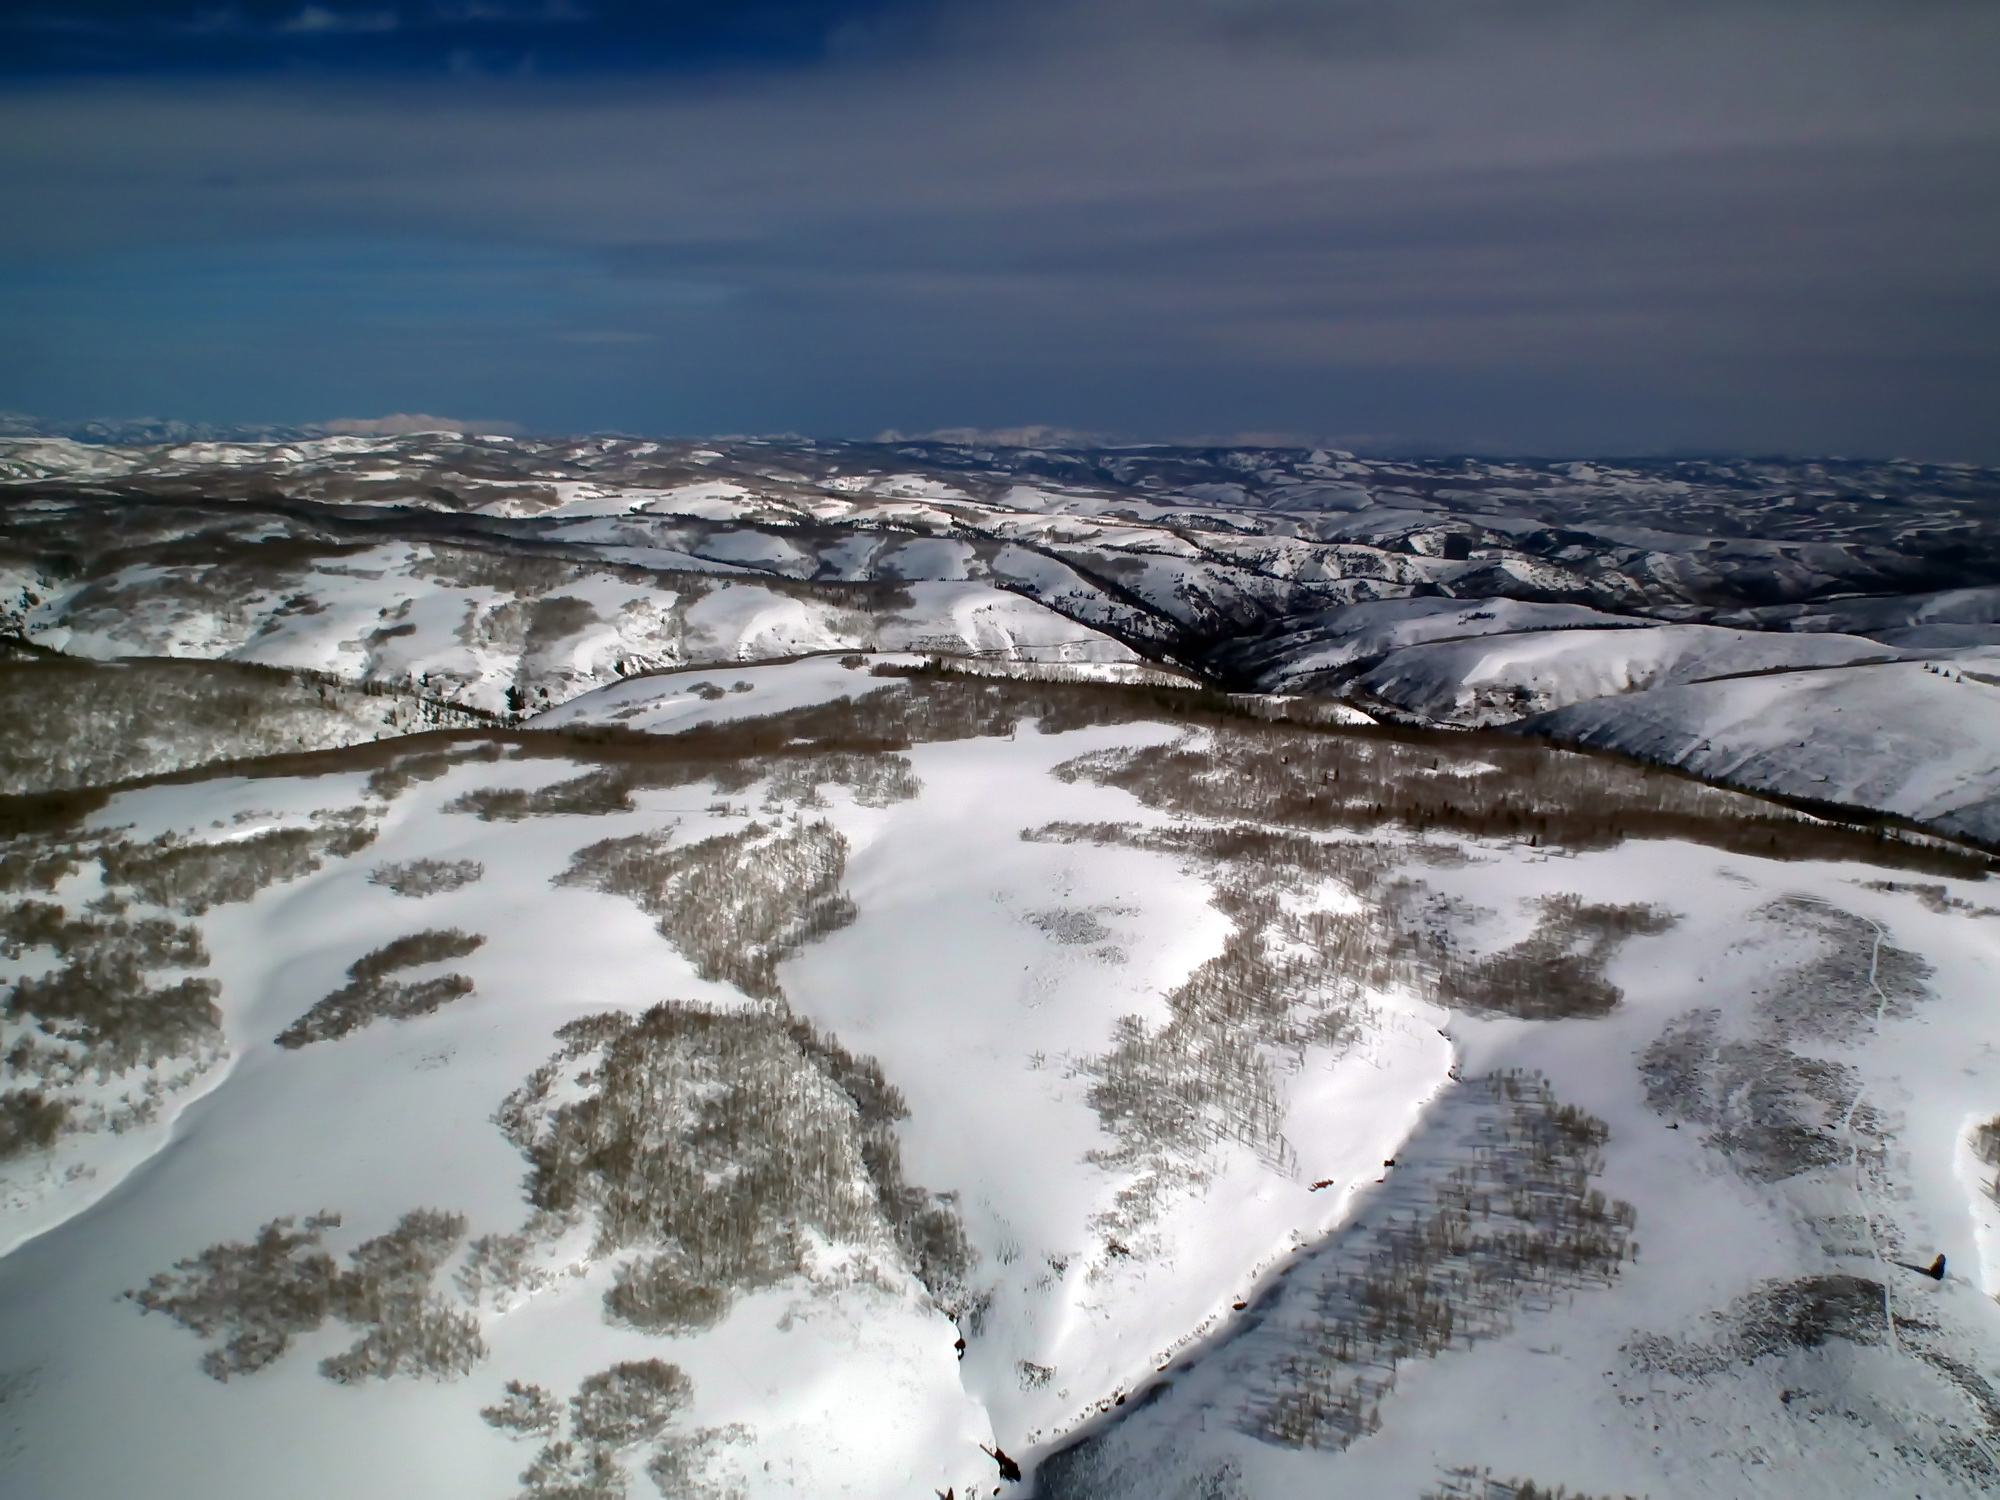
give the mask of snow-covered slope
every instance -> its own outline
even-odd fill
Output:
[[[629,564],[598,565],[547,555],[396,541],[358,549],[311,543],[267,549],[255,538],[231,538],[233,557],[186,563],[149,556],[85,580],[18,577],[18,629],[40,647],[91,658],[146,655],[243,661],[328,674],[349,682],[397,686],[490,713],[550,706],[630,674],[691,663],[756,661],[831,650],[921,650],[1051,661],[1135,661],[1122,643],[986,582],[929,580],[845,587],[744,574],[740,568],[675,553],[671,573]]]
[[[1641,694],[1579,703],[1521,723],[1520,729],[1566,742],[1613,750],[1680,767],[1702,777],[1757,790],[1886,811],[1990,844],[2000,843],[2000,662],[1980,657],[1954,663],[1908,662],[1813,672],[1790,672],[1662,688]]]
[[[1307,621],[1294,620],[1275,638],[1252,638],[1233,644],[1224,659],[1233,671],[1250,676],[1266,691],[1306,691],[1344,681],[1360,667],[1415,646],[1485,637],[1623,626],[1639,629],[1653,622],[1615,616],[1580,605],[1495,599],[1462,600],[1427,596],[1356,603]]]
[[[1995,1098],[1989,1063],[1958,1073],[1955,1060],[1990,1057],[1994,1025],[1978,994],[1991,967],[2000,912],[1940,891],[1923,907],[1902,887],[1834,866],[1772,870],[1670,844],[1519,871],[1507,895],[1521,903],[1579,887],[1673,912],[1674,932],[1614,967],[1625,999],[1604,1017],[1531,1023],[1453,1016],[1458,1086],[1443,1096],[1344,1229],[1268,1284],[1227,1338],[1163,1374],[1147,1402],[1044,1467],[1043,1497],[1389,1495],[1481,1500],[1527,1492],[1684,1498],[1989,1494],[2000,1469],[1994,1264],[1979,1232],[1992,1219],[1991,1168],[1964,1144]],[[1462,900],[1493,903],[1496,888],[1477,869],[1430,880]],[[1942,1280],[1921,1274],[1943,1253]]]
[[[0,746],[0,796],[97,785],[155,775],[216,761],[331,748],[440,728],[476,726],[490,717],[421,694],[384,689],[358,690],[336,681],[250,666],[148,659],[95,663],[46,658],[0,663],[0,721],[9,726]]]
[[[1420,645],[1395,650],[1353,681],[1351,692],[1360,701],[1382,704],[1418,720],[1466,726],[1498,725],[1577,702],[1710,679],[1795,668],[1841,667],[1893,659],[1905,654],[1863,637],[1832,634],[1792,635],[1699,625],[1669,625],[1643,629],[1572,629]]]
[[[327,752],[272,775],[180,779],[8,825],[5,944],[9,1243],[0,1275],[0,1490],[43,1497],[467,1497],[1066,1495],[1480,1494],[1458,1470],[1619,1495],[1978,1495],[1990,1486],[2000,1322],[1986,1187],[2000,1094],[1987,1001],[2000,921],[1987,861],[1936,843],[1880,839],[1661,773],[1494,736],[1412,736],[1267,723],[1185,690],[946,678],[817,659],[616,683],[513,732],[468,731]],[[100,979],[116,970],[141,988],[109,1005]]]
[[[1740,616],[1722,621],[1798,631],[1842,631],[1878,636],[1915,629],[1946,627],[1975,628],[2000,623],[2000,586],[1986,586],[1900,596],[1874,597],[1838,597],[1822,601],[1771,606],[1741,612]]]

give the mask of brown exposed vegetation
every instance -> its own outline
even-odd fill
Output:
[[[52,1146],[69,1116],[69,1104],[59,1099],[52,1100],[39,1090],[16,1088],[0,1094],[0,1162]]]
[[[922,788],[907,759],[898,755],[827,751],[805,759],[766,757],[750,762],[744,770],[753,778],[769,775],[765,810],[774,812],[786,805],[814,808],[826,806],[820,789],[828,784],[848,787],[857,805],[879,808],[915,798]],[[732,789],[718,782],[718,790]]]
[[[1976,1159],[1989,1168],[2000,1168],[2000,1115],[1974,1126],[1968,1143]],[[2000,1203],[2000,1175],[1986,1179],[1985,1189],[1989,1197]]]
[[[1860,1084],[1852,1067],[1834,1060],[1801,1055],[1769,1038],[1733,1039],[1722,1030],[1720,1011],[1700,1010],[1678,1017],[1641,1055],[1640,1070],[1650,1104],[1664,1116],[1711,1126],[1705,1142],[1728,1157],[1737,1170],[1757,1182],[1776,1182],[1847,1159],[1852,1147],[1843,1137],[1843,1126],[1878,1150],[1884,1126],[1876,1112],[1864,1104],[1856,1107]]]
[[[1445,1472],[1436,1485],[1425,1492],[1420,1500],[1638,1500],[1632,1496],[1592,1495],[1558,1485],[1552,1488],[1527,1479],[1494,1477],[1490,1469],[1455,1468]]]
[[[190,842],[170,833],[140,845],[110,843],[100,851],[106,883],[128,887],[140,900],[198,916],[213,906],[249,900],[266,886],[301,877],[320,868],[323,857],[346,858],[373,842],[376,830],[357,811],[320,819],[320,827],[275,829],[249,837],[221,842]]]
[[[950,1202],[904,1183],[894,1128],[907,1109],[872,1060],[855,1058],[804,1023],[764,1011],[722,1012],[664,1003],[637,1017],[611,1012],[570,1023],[558,1033],[563,1049],[503,1103],[497,1122],[529,1159],[528,1198],[546,1230],[587,1218],[595,1224],[594,1256],[638,1252],[621,1265],[606,1307],[616,1320],[658,1333],[690,1332],[716,1323],[741,1293],[777,1283],[808,1268],[807,1235],[895,1249],[949,1311],[960,1303],[970,1254]]]
[[[916,796],[921,788],[903,757],[829,750],[806,755],[749,757],[742,760],[615,764],[597,767],[575,777],[532,790],[492,788],[469,791],[445,806],[448,812],[470,812],[487,821],[513,821],[533,816],[566,815],[590,816],[634,811],[632,793],[640,789],[684,786],[706,780],[720,793],[737,792],[769,776],[766,809],[774,812],[789,803],[808,808],[826,805],[819,788],[831,784],[848,785],[859,805],[881,807]]]
[[[71,790],[7,796],[0,796],[0,839],[40,838],[70,830],[111,801],[111,792],[99,786]]]
[[[600,767],[538,789],[488,788],[469,791],[443,806],[446,812],[471,813],[486,821],[516,821],[535,816],[573,815],[590,816],[633,811],[632,778],[618,769]]]
[[[472,979],[458,973],[412,982],[394,982],[388,977],[398,971],[467,956],[483,945],[486,938],[456,929],[429,930],[399,938],[363,956],[348,968],[349,983],[325,997],[276,1037],[277,1045],[294,1050],[316,1042],[337,1039],[379,1020],[402,1020],[429,1013],[474,991]]]
[[[1879,1110],[1861,1098],[1861,1079],[1852,1067],[1834,1059],[1795,1050],[1793,1043],[1850,1042],[1873,1028],[1877,1014],[1906,1017],[1925,996],[1928,967],[1919,956],[1896,947],[1869,921],[1815,902],[1789,898],[1761,909],[1776,942],[1811,941],[1810,951],[1760,994],[1746,1026],[1726,1026],[1720,1009],[1697,1009],[1677,1016],[1641,1055],[1639,1066],[1650,1106],[1668,1118],[1707,1126],[1705,1141],[1752,1181],[1777,1182],[1848,1160],[1860,1151],[1870,1162],[1880,1161],[1889,1129]]]
[[[475,1317],[452,1308],[429,1293],[433,1276],[463,1241],[467,1221],[460,1215],[421,1209],[405,1215],[391,1232],[366,1241],[350,1254],[350,1268],[335,1279],[330,1311],[340,1320],[363,1330],[362,1336],[349,1350],[321,1361],[320,1373],[342,1385],[406,1374],[446,1378],[466,1374],[487,1352]]]
[[[197,842],[172,833],[137,844],[115,835],[59,841],[45,834],[22,834],[0,849],[0,875],[13,889],[52,889],[81,866],[98,865],[106,890],[77,917],[55,902],[28,900],[0,906],[0,950],[17,959],[31,948],[48,949],[56,963],[7,985],[0,1012],[25,1026],[3,1059],[10,1074],[34,1085],[14,1091],[5,1138],[19,1150],[39,1149],[60,1133],[124,1129],[153,1118],[167,1094],[187,1086],[221,1055],[223,1041],[216,980],[193,975],[160,985],[148,976],[161,969],[200,969],[209,963],[199,929],[158,916],[127,916],[135,901],[197,915],[217,905],[248,900],[269,885],[315,871],[326,857],[347,857],[374,840],[374,828],[361,808],[316,812],[311,826],[270,830],[242,838]],[[86,1079],[101,1084],[126,1074],[120,1094],[82,1093]]]
[[[1456,852],[1434,844],[1401,847],[1237,825],[1189,824],[1163,829],[1124,825],[1055,824],[1022,835],[1033,840],[1089,840],[1190,855],[1202,861],[1215,881],[1213,903],[1233,921],[1224,949],[1166,997],[1169,1019],[1153,1028],[1135,1016],[1119,1021],[1111,1050],[1077,1065],[1091,1083],[1088,1098],[1117,1145],[1095,1154],[1101,1165],[1134,1174],[1101,1227],[1129,1236],[1156,1211],[1165,1193],[1204,1176],[1203,1157],[1226,1139],[1250,1146],[1282,1171],[1291,1168],[1294,1154],[1282,1131],[1284,1108],[1271,1061],[1317,1045],[1338,1047],[1356,1031],[1369,990],[1400,982],[1433,987],[1443,1003],[1534,1019],[1602,1015],[1620,998],[1602,971],[1619,944],[1632,934],[1662,932],[1670,920],[1649,908],[1592,906],[1575,897],[1552,897],[1533,936],[1514,947],[1476,962],[1438,953],[1396,910],[1410,885],[1383,877],[1409,857],[1450,861]],[[1367,899],[1351,911],[1294,911],[1281,898],[1330,879]]]
[[[1899,1311],[1885,1282],[1849,1273],[1833,1272],[1760,1282],[1707,1319],[1707,1336],[1681,1337],[1655,1333],[1636,1334],[1622,1349],[1634,1369],[1647,1375],[1656,1389],[1663,1377],[1709,1388],[1764,1359],[1785,1359],[1841,1344],[1877,1347],[1891,1343],[1906,1360],[1905,1376],[1925,1368],[1938,1382],[1908,1413],[1896,1450],[1904,1460],[1933,1467],[1962,1479],[1984,1494],[2000,1483],[2000,1465],[1994,1444],[2000,1436],[2000,1389],[1957,1350],[1939,1322],[1918,1309]],[[1787,1390],[1782,1409],[1808,1433],[1819,1422],[1852,1417],[1852,1397],[1835,1391]]]
[[[496,762],[507,754],[509,747],[492,740],[464,741],[460,740],[413,751],[404,751],[394,745],[384,747],[392,752],[386,762],[373,770],[366,785],[368,793],[392,801],[412,784],[438,779],[460,764]]]
[[[1864,888],[1886,892],[1915,894],[1925,908],[1939,915],[1959,913],[1977,917],[2000,917],[2000,907],[1978,905],[1950,894],[1944,885],[1936,883],[1914,883],[1876,880],[1864,882]]]
[[[68,918],[60,905],[30,901],[0,909],[0,952],[16,958],[29,948],[49,947],[61,962],[49,971],[16,980],[4,1003],[4,1015],[34,1028],[7,1053],[6,1065],[17,1076],[38,1076],[46,1087],[62,1088],[93,1072],[98,1077],[174,1058],[198,1057],[220,1043],[220,1015],[213,1002],[220,988],[213,980],[189,978],[156,989],[146,976],[159,969],[200,968],[209,961],[198,930],[158,918]]]
[[[503,1309],[513,1304],[520,1294],[541,1290],[556,1280],[555,1274],[542,1262],[543,1239],[560,1231],[560,1225],[537,1215],[528,1228],[516,1233],[490,1233],[473,1238],[453,1279],[463,1299],[476,1307],[488,1302]]]
[[[1112,936],[1111,932],[1092,912],[1065,908],[1026,913],[1026,921],[1061,945],[1080,946],[1101,943]]]
[[[1441,967],[1438,990],[1442,1003],[1469,1010],[1535,1020],[1598,1017],[1609,1013],[1619,1002],[1623,993],[1605,978],[1604,970],[1624,940],[1633,935],[1658,935],[1672,926],[1673,918],[1645,905],[1595,905],[1566,893],[1544,899],[1536,931],[1515,946],[1477,961],[1448,958]]]
[[[744,1429],[686,1429],[678,1420],[692,1397],[692,1383],[677,1366],[654,1359],[624,1362],[586,1378],[567,1404],[569,1439],[560,1439],[565,1410],[545,1388],[510,1380],[505,1401],[480,1413],[489,1424],[517,1438],[541,1438],[545,1443],[521,1478],[523,1500],[620,1500],[629,1493],[628,1458],[650,1447],[643,1457],[645,1470],[666,1500],[724,1500],[741,1492],[709,1479],[710,1462],[721,1447],[748,1439]]]
[[[2000,1167],[2000,1116],[1995,1117],[1975,1127],[1971,1139],[1971,1145],[1977,1159],[1989,1166]]]
[[[566,729],[433,731],[334,751],[269,757],[255,766],[261,774],[310,774],[417,764],[413,757],[455,754],[458,745],[509,745],[518,753],[641,768],[648,785],[685,784],[721,774],[754,757],[807,761],[830,750],[879,755],[919,743],[1013,733],[1032,719],[1045,734],[1112,723],[1160,722],[1217,731],[1210,746],[1182,745],[1078,768],[1187,811],[1313,828],[1367,829],[1398,822],[1412,828],[1584,848],[1606,847],[1630,837],[1684,838],[1741,853],[1775,858],[1849,860],[1978,880],[1994,869],[1993,857],[1925,834],[1904,832],[1896,820],[1853,812],[1857,826],[1817,821],[1775,800],[1706,786],[1683,776],[1605,755],[1555,750],[1508,735],[1301,724],[1284,718],[1299,710],[1287,702],[1176,688],[967,679],[940,669],[875,668],[896,682],[870,694],[782,714],[704,725],[668,737],[593,725]],[[58,830],[101,804],[102,798],[79,794],[0,799],[0,832]],[[215,773],[205,768],[151,779],[184,781]],[[1448,774],[1484,764],[1498,769],[1475,776]]]
[[[165,656],[104,663],[72,659],[0,661],[0,719],[10,730],[0,741],[0,793],[14,795],[119,782],[219,761],[232,761],[301,748],[315,750],[398,732],[472,723],[479,716],[408,693],[348,685],[332,678],[236,662],[170,659]]]
[[[449,892],[479,881],[485,873],[484,864],[473,860],[447,860],[421,858],[380,866],[370,874],[371,883],[385,887],[397,895],[415,899]]]
[[[494,550],[431,543],[411,569],[414,576],[457,589],[488,589],[508,597],[533,599],[601,570],[596,566],[540,554]]]
[[[75,847],[32,835],[25,835],[0,845],[0,893],[31,891],[53,892],[60,883],[79,867],[79,855]]]
[[[204,1373],[219,1381],[261,1370],[282,1357],[296,1337],[319,1329],[330,1316],[362,1331],[352,1348],[321,1361],[320,1373],[339,1384],[411,1374],[446,1379],[467,1373],[487,1352],[476,1320],[430,1295],[432,1277],[464,1239],[464,1217],[421,1208],[404,1216],[393,1230],[357,1246],[343,1269],[323,1247],[324,1233],[340,1225],[339,1215],[320,1213],[299,1224],[290,1216],[270,1221],[252,1241],[217,1244],[151,1278],[145,1288],[125,1294],[144,1312],[161,1312],[212,1344],[200,1363]]]
[[[1878,1012],[1887,1020],[1910,1016],[1929,993],[1926,982],[1933,971],[1921,955],[1895,945],[1876,923],[1839,908],[1805,898],[1786,898],[1763,907],[1757,914],[1780,940],[1806,938],[1816,950],[1811,958],[1786,970],[1757,1001],[1757,1018],[1762,1029],[1773,1038],[1851,1042],[1873,1030]]]
[[[819,821],[772,829],[757,825],[678,847],[667,832],[605,840],[580,850],[556,881],[627,897],[657,919],[659,931],[705,978],[733,984],[752,997],[778,997],[777,964],[804,945],[855,920],[854,907],[841,888],[848,842],[829,822]]]
[[[1252,732],[1216,732],[1163,746],[1107,751],[1069,763],[1059,774],[1118,787],[1163,810],[1311,830],[1365,832],[1394,824],[1412,831],[1583,850],[1610,848],[1630,838],[1683,839],[1736,853],[1776,859],[1851,859],[1945,872],[1983,873],[1988,861],[1938,843],[1915,844],[1811,820],[1774,804],[1640,767],[1508,739],[1455,735],[1451,744],[1402,741],[1371,732],[1266,727]]]
[[[1337,1451],[1379,1428],[1379,1406],[1393,1389],[1403,1364],[1505,1334],[1523,1312],[1544,1311],[1580,1289],[1608,1286],[1633,1254],[1634,1210],[1591,1186],[1603,1169],[1604,1122],[1556,1100],[1540,1075],[1509,1071],[1471,1079],[1433,1110],[1411,1151],[1415,1161],[1335,1239],[1298,1262],[1263,1296],[1230,1353],[1231,1378],[1242,1404],[1209,1413],[1254,1437],[1277,1445]],[[1140,1462],[1116,1422],[1045,1459],[1036,1473],[1037,1492],[1054,1500],[1110,1500],[1159,1494],[1157,1471]],[[1248,1500],[1239,1465],[1226,1458],[1198,1473],[1177,1474],[1178,1493]],[[1142,1448],[1158,1433],[1139,1419]]]
[[[489,1424],[516,1437],[550,1437],[560,1430],[563,1418],[563,1408],[545,1388],[511,1379],[505,1386],[506,1397],[498,1404],[481,1409],[481,1418]]]
[[[1228,1140],[1250,1147],[1281,1170],[1290,1170],[1294,1153],[1283,1132],[1284,1107],[1271,1062],[1316,1045],[1340,1046],[1354,1033],[1368,985],[1384,982],[1396,966],[1394,935],[1378,910],[1294,912],[1280,898],[1329,877],[1366,885],[1383,867],[1382,853],[1371,846],[1239,828],[1053,824],[1022,836],[1037,841],[1093,840],[1180,854],[1199,860],[1216,874],[1212,903],[1232,920],[1224,948],[1166,997],[1169,1018],[1155,1027],[1132,1015],[1118,1021],[1111,1049],[1076,1066],[1091,1082],[1087,1097],[1116,1145],[1094,1154],[1101,1165],[1135,1174],[1100,1227],[1113,1234],[1137,1231],[1174,1186],[1204,1176],[1204,1157]]]
[[[1396,1217],[1374,1230],[1357,1269],[1301,1291],[1307,1307],[1294,1316],[1297,1337],[1242,1419],[1247,1430],[1271,1442],[1318,1448],[1340,1449],[1379,1426],[1378,1408],[1402,1363],[1510,1330],[1517,1308],[1545,1304],[1568,1290],[1609,1284],[1630,1254],[1635,1211],[1589,1186],[1603,1168],[1598,1151],[1609,1133],[1603,1122],[1557,1100],[1537,1075],[1503,1072],[1468,1082],[1464,1093],[1478,1107],[1472,1154],[1431,1186],[1429,1206],[1407,1222]]]
[[[1662,1335],[1641,1335],[1624,1349],[1636,1368],[1699,1379],[1760,1358],[1820,1347],[1836,1339],[1870,1346],[1884,1343],[1889,1332],[1888,1307],[1881,1282],[1843,1272],[1761,1284],[1714,1318],[1721,1328],[1711,1340],[1681,1340]]]

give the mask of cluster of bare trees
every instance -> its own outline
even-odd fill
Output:
[[[46,972],[21,976],[8,988],[0,1013],[19,1028],[4,1058],[9,1076],[23,1083],[0,1093],[0,1161],[50,1147],[65,1131],[128,1127],[150,1117],[167,1089],[184,1084],[219,1055],[222,1039],[217,982],[195,975],[155,984],[155,972],[201,968],[210,961],[198,929],[163,918],[91,913],[72,918],[60,904],[29,899],[0,908],[0,953],[18,959],[31,949],[48,949],[58,961]],[[92,1086],[135,1071],[149,1075],[134,1092],[86,1104]]]
[[[337,1213],[271,1220],[249,1241],[217,1244],[151,1278],[146,1287],[125,1294],[146,1313],[160,1312],[212,1344],[200,1361],[204,1372],[219,1381],[257,1372],[281,1358],[295,1340],[334,1319],[360,1331],[352,1347],[321,1361],[320,1372],[342,1385],[405,1374],[449,1378],[467,1373],[487,1353],[476,1319],[431,1293],[435,1272],[459,1249],[467,1224],[461,1215],[421,1208],[403,1216],[393,1230],[359,1244],[344,1267],[323,1246],[325,1233],[342,1223]]]
[[[1629,1494],[1621,1497],[1591,1495],[1559,1485],[1548,1487],[1528,1479],[1495,1477],[1490,1469],[1462,1467],[1446,1471],[1435,1485],[1426,1491],[1420,1500],[1638,1500]]]
[[[453,973],[414,981],[395,981],[389,976],[404,970],[467,956],[483,945],[486,938],[454,928],[428,930],[398,938],[356,960],[348,970],[349,983],[320,1000],[276,1037],[278,1046],[296,1050],[314,1042],[337,1039],[378,1020],[400,1020],[435,1011],[443,1005],[472,993],[475,985],[467,975]]]
[[[1410,833],[1497,840],[1572,850],[1612,848],[1627,839],[1681,839],[1732,852],[1776,859],[1846,859],[1949,875],[1982,877],[1992,865],[1986,857],[1936,841],[1888,837],[1887,832],[1825,823],[1776,803],[1609,757],[1554,750],[1519,738],[1497,735],[1309,729],[1236,720],[1167,745],[1107,751],[1072,762],[1058,774],[1124,788],[1153,806],[1190,816],[1235,819],[1302,830],[1364,833],[1393,826]]]
[[[472,860],[447,860],[420,858],[385,864],[371,872],[370,883],[382,886],[400,896],[416,899],[457,890],[480,880],[486,871],[483,863]]]
[[[1399,1365],[1506,1333],[1523,1307],[1545,1307],[1570,1291],[1609,1284],[1632,1253],[1636,1213],[1630,1204],[1608,1199],[1591,1183],[1604,1169],[1599,1150],[1609,1133],[1603,1121],[1558,1101],[1540,1075],[1506,1071],[1467,1081],[1459,1108],[1472,1125],[1407,1220],[1396,1212],[1366,1229],[1358,1265],[1295,1289],[1304,1304],[1285,1313],[1293,1336],[1241,1419],[1246,1431],[1291,1446],[1339,1449],[1379,1427],[1379,1404],[1394,1386]]]
[[[775,971],[781,961],[802,946],[855,920],[855,910],[842,885],[848,843],[833,825],[823,820],[770,827],[760,824],[679,846],[666,831],[600,841],[579,851],[557,882],[625,896],[656,918],[660,932],[705,978],[726,982],[757,998],[774,999],[781,995]]]
[[[613,1319],[654,1333],[687,1333],[714,1325],[744,1292],[775,1284],[810,1269],[809,1237],[891,1251],[914,1269],[949,1312],[963,1304],[970,1254],[953,1203],[905,1183],[894,1127],[907,1111],[872,1059],[856,1058],[805,1024],[774,1009],[723,1011],[666,1002],[636,1018],[616,1011],[573,1021],[558,1034],[562,1049],[503,1104],[497,1120],[529,1160],[530,1242],[582,1221],[594,1224],[593,1256],[626,1254],[605,1303]]]
[[[1611,905],[1587,903],[1574,894],[1559,894],[1543,899],[1536,930],[1516,945],[1474,961],[1447,952],[1441,956],[1438,991],[1442,1003],[1478,1013],[1501,1014],[1536,1020],[1598,1017],[1610,1013],[1622,999],[1622,992],[1606,978],[1605,969],[1621,944],[1630,936],[1662,934],[1673,925],[1673,917],[1643,904]]]
[[[478,723],[486,716],[435,701],[411,689],[344,683],[327,675],[248,664],[159,657],[106,664],[70,658],[0,661],[0,720],[9,726],[0,743],[0,796],[111,784],[216,762],[323,749],[437,727],[462,727]]]
[[[542,1445],[522,1477],[522,1500],[622,1500],[629,1492],[628,1464],[638,1458],[664,1500],[730,1500],[742,1492],[727,1476],[714,1473],[714,1460],[724,1448],[749,1441],[747,1428],[688,1427],[682,1416],[692,1396],[692,1383],[676,1365],[655,1359],[623,1362],[585,1378],[566,1404],[541,1387],[510,1380],[503,1401],[481,1412],[487,1423],[518,1439],[540,1441]]]

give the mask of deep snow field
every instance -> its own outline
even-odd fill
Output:
[[[0,1493],[38,1499],[614,1500],[617,1496],[1505,1497],[1564,1486],[1577,1496],[1980,1496],[2000,1485],[2000,883],[1969,847],[1849,828],[1657,771],[1499,736],[1268,723],[1187,687],[964,679],[895,656],[827,655],[614,681],[512,729],[464,727],[138,781],[104,795],[5,804],[6,1159],[0,1161]],[[1128,653],[1103,650],[1099,675],[1135,677]]]

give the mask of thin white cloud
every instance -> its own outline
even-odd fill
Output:
[[[591,19],[593,12],[574,0],[532,0],[528,3],[515,3],[511,0],[444,0],[432,8],[431,14],[440,20],[453,23],[539,24],[582,22]]]
[[[522,429],[516,424],[500,421],[465,421],[418,413],[398,413],[376,418],[338,418],[311,424],[312,429],[333,436],[396,436],[413,434],[484,435],[517,435]]]
[[[403,22],[397,12],[389,10],[338,10],[309,3],[277,25],[277,31],[283,34],[302,35],[333,35],[378,34],[397,31]]]
[[[1040,424],[998,428],[950,427],[917,433],[907,433],[891,428],[878,433],[874,440],[883,443],[936,442],[977,446],[1033,448],[1077,448],[1101,445],[1111,440],[1108,435]]]

